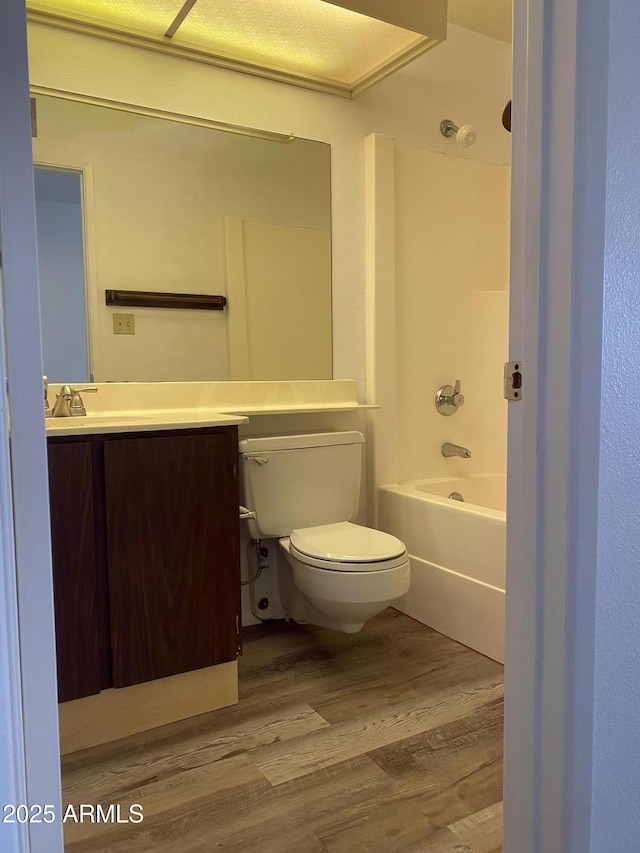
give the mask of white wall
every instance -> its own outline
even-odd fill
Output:
[[[510,46],[451,25],[447,41],[386,80],[351,101],[200,64],[35,25],[30,27],[30,70],[32,83],[274,130],[328,142],[332,147],[332,224],[334,351],[334,378],[355,378],[364,392],[365,371],[364,209],[363,205],[364,137],[371,132],[390,133],[399,143],[443,151],[451,143],[439,134],[439,122],[446,117],[458,123],[472,123],[478,131],[478,142],[465,156],[500,163],[508,163],[509,141],[500,124],[500,115],[510,95]]]

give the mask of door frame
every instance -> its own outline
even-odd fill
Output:
[[[4,775],[13,782],[6,803],[48,806],[57,819],[52,822],[27,822],[16,826],[0,823],[0,832],[15,835],[4,848],[35,853],[58,853],[63,850],[60,788],[55,643],[47,475],[38,294],[38,279],[25,7],[23,0],[5,0],[0,6],[0,110],[3,131],[0,141],[0,226],[3,278],[0,337],[6,393],[2,395],[2,416],[0,420],[0,520],[3,536],[2,563],[4,585],[0,597],[0,624],[9,628],[0,640],[0,699],[15,712],[9,718],[11,747],[5,754]]]
[[[81,219],[82,231],[85,310],[85,331],[87,344],[86,361],[88,369],[87,383],[94,383],[95,362],[100,363],[100,354],[98,350],[98,342],[99,336],[95,334],[98,320],[98,299],[94,197],[93,167],[91,163],[71,164],[56,162],[40,158],[34,159],[33,167],[54,171],[71,172],[80,176]]]
[[[509,853],[564,851],[587,853],[591,848],[591,761],[593,741],[593,698],[601,381],[608,76],[608,0],[515,0],[514,21],[514,62],[513,115],[510,359],[523,362],[523,400],[509,404],[507,566],[507,603],[505,705],[504,849]]]

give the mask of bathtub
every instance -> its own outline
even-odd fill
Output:
[[[504,662],[504,628],[506,549],[505,476],[487,476],[452,479],[436,479],[379,487],[379,528],[404,540],[410,555],[411,567],[411,585],[409,590],[394,606],[408,615],[444,634],[500,662]],[[449,497],[452,493],[463,495],[464,503]]]

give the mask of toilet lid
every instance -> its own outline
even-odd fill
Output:
[[[340,522],[332,524],[293,530],[290,535],[290,542],[294,549],[304,555],[317,559],[340,563],[370,563],[387,561],[405,554],[407,549],[400,540],[387,533],[347,522]]]

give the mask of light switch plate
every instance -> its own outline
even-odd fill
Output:
[[[135,315],[132,313],[113,313],[113,334],[122,334],[135,335]]]

